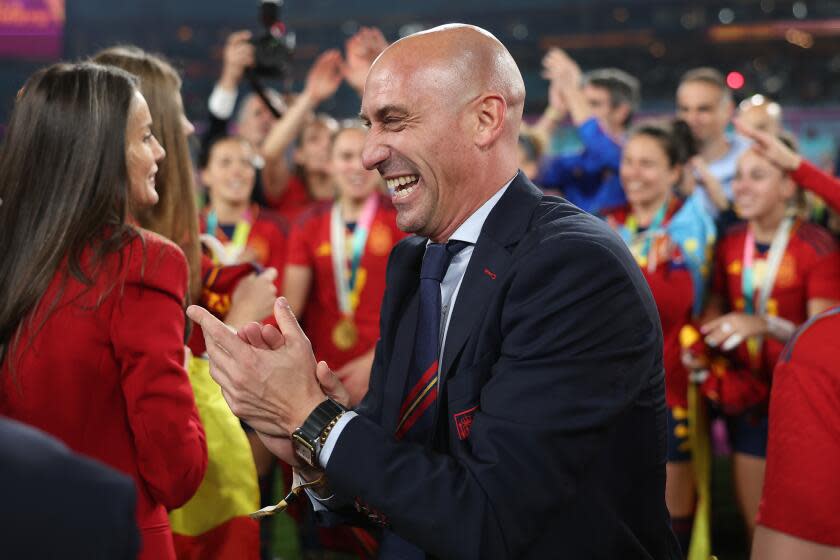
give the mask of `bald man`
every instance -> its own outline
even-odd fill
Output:
[[[258,430],[274,452],[294,465],[301,479],[313,481],[324,475],[328,483],[311,496],[324,518],[381,525],[380,558],[679,558],[664,502],[666,424],[661,332],[655,304],[637,265],[622,242],[603,223],[560,199],[543,196],[517,169],[517,138],[524,101],[524,84],[515,62],[501,43],[482,28],[450,24],[397,41],[378,58],[367,77],[361,116],[371,126],[362,157],[367,168],[378,170],[389,186],[401,229],[414,233],[391,251],[381,315],[381,331],[367,397],[355,412],[341,406],[347,395],[325,363],[316,364],[310,346],[282,297],[274,308],[280,330],[249,324],[235,335],[201,309],[191,307],[188,314],[204,327],[213,372],[234,412]]]

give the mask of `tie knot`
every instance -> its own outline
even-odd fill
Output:
[[[466,242],[453,240],[446,244],[438,243],[429,243],[424,254],[420,275],[421,279],[432,279],[438,282],[441,282],[452,259],[456,254],[470,244]]]

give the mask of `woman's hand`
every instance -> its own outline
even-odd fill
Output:
[[[763,317],[744,313],[732,312],[706,323],[701,327],[701,331],[705,336],[705,341],[709,346],[716,347],[720,346],[722,351],[731,351],[745,340],[751,337],[764,335],[768,333],[768,327],[767,322]]]
[[[260,321],[272,315],[274,303],[277,296],[277,289],[275,283],[278,274],[276,269],[268,268],[259,274],[252,274],[244,278],[238,283],[231,296],[231,306],[225,318],[225,322],[236,329],[251,321]]]

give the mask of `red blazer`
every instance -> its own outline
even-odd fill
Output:
[[[180,506],[193,495],[202,480],[207,460],[205,437],[194,402],[194,397],[184,366],[184,301],[187,284],[187,262],[177,246],[154,234],[143,231],[118,252],[107,256],[93,276],[93,285],[88,288],[69,274],[63,292],[61,286],[67,267],[60,267],[39,306],[22,324],[20,342],[0,367],[0,413],[40,428],[64,441],[70,448],[97,459],[132,476],[137,488],[137,519],[142,538],[141,559],[175,559],[167,510]],[[83,269],[90,270],[90,249],[82,257]],[[58,293],[58,302],[38,329]]]

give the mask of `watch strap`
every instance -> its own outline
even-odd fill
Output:
[[[299,429],[303,436],[314,444],[319,439],[326,428],[342,414],[347,410],[331,399],[327,398],[314,409],[306,419],[303,424]]]

